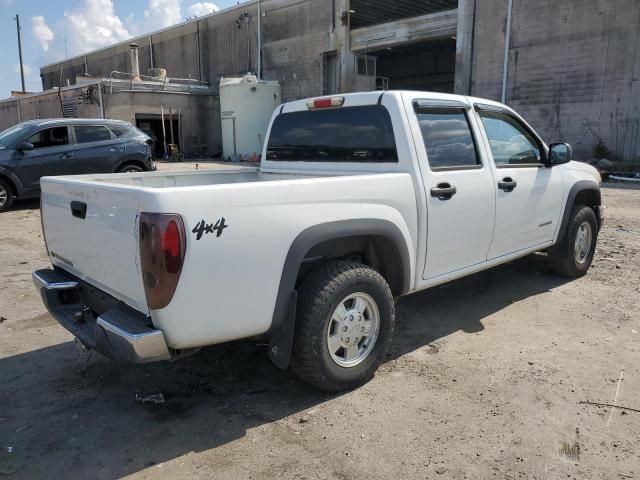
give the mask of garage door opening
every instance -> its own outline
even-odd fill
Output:
[[[379,50],[368,54],[377,58],[376,65],[377,88],[420,90],[448,93],[453,93],[454,85],[456,42],[454,38],[414,43]]]
[[[180,124],[178,118],[169,119],[165,114],[164,123],[164,132],[163,129],[161,115],[148,115],[140,116],[136,115],[136,127],[141,130],[152,138],[154,142],[154,158],[159,159],[169,158],[172,154],[169,145],[174,144],[180,150],[180,137],[179,130]]]

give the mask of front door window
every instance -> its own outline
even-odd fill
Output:
[[[33,145],[35,149],[62,146],[69,144],[68,130],[66,126],[64,127],[56,127],[42,130],[32,135],[25,140]]]

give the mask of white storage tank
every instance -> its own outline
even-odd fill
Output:
[[[233,161],[255,161],[259,159],[269,122],[275,109],[281,102],[280,97],[281,92],[279,83],[275,81],[266,81],[260,80],[254,75],[249,74],[238,78],[220,78],[220,100],[223,150],[223,159]]]

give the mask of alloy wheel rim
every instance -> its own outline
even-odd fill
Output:
[[[353,367],[363,362],[370,354],[374,348],[379,334],[380,324],[380,315],[377,305],[371,296],[363,292],[356,292],[349,295],[339,302],[331,316],[326,333],[327,346],[332,360],[338,365],[346,368]]]
[[[2,186],[0,186],[0,207],[4,206],[6,204],[8,197],[8,193],[6,189]]]
[[[587,261],[592,243],[592,229],[590,223],[585,221],[580,224],[576,233],[576,237],[574,245],[574,256],[577,263],[583,264]]]

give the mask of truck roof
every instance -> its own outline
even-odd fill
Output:
[[[345,102],[345,106],[369,105],[378,103],[382,97],[387,96],[401,97],[404,94],[409,94],[414,97],[417,96],[426,100],[435,100],[460,102],[469,105],[475,103],[480,103],[508,109],[509,107],[498,102],[492,100],[455,94],[425,91],[405,90],[382,90],[377,91],[325,95],[306,99],[297,100],[285,103],[281,108],[280,113],[304,110],[308,109],[308,102],[315,99],[324,98],[343,97]]]

